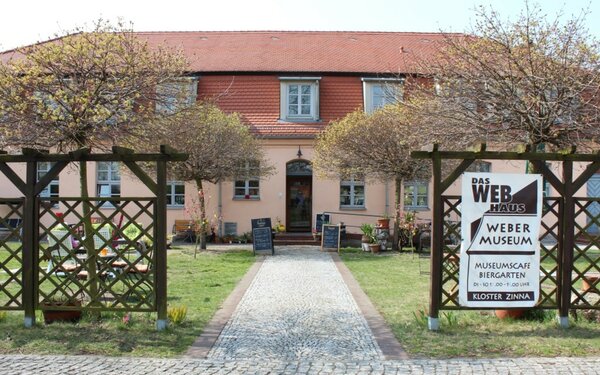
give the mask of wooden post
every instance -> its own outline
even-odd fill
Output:
[[[156,327],[158,331],[166,329],[168,324],[167,315],[167,270],[166,237],[166,221],[167,215],[166,204],[166,162],[161,160],[157,162],[157,182],[155,215],[156,219],[155,224],[155,240],[154,244],[155,248],[156,284],[157,320]]]
[[[433,217],[431,241],[431,261],[430,270],[431,274],[430,297],[430,301],[428,323],[429,330],[435,331],[439,329],[439,312],[441,299],[442,277],[443,239],[443,210],[441,168],[441,158],[436,146],[433,150],[432,157],[433,181]]]
[[[35,274],[37,254],[35,254],[39,244],[36,244],[37,238],[37,222],[36,201],[34,191],[37,178],[37,162],[29,160],[26,164],[26,182],[23,193],[24,195],[22,242],[23,246],[23,289],[24,323],[25,327],[31,327],[35,325],[35,300],[36,294],[34,293],[37,289],[35,281],[37,278]]]
[[[566,328],[569,326],[568,315],[570,306],[572,279],[574,235],[574,226],[575,214],[574,201],[573,196],[575,192],[573,189],[573,162],[569,160],[563,161],[563,179],[564,189],[563,200],[564,200],[561,218],[562,222],[560,237],[562,238],[562,267],[560,275],[561,280],[560,287],[561,287],[558,319],[561,327]]]

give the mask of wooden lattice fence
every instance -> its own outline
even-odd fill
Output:
[[[167,162],[187,160],[187,156],[162,145],[160,154],[137,154],[130,150],[114,146],[112,154],[91,154],[88,148],[65,154],[55,154],[25,149],[21,155],[11,155],[0,151],[0,170],[22,196],[14,198],[0,198],[5,214],[0,215],[0,261],[0,310],[23,310],[26,326],[35,324],[35,310],[136,311],[157,312],[157,329],[165,329],[167,321],[166,206],[166,174]],[[121,162],[150,190],[152,197],[40,197],[40,193],[53,181],[68,164],[83,162]],[[37,170],[40,162],[54,165],[45,175],[38,179]],[[26,164],[24,181],[10,166],[20,163]],[[157,178],[151,178],[145,171],[149,165],[154,165]],[[57,212],[57,203],[61,208],[60,216]],[[145,170],[137,163],[146,163]],[[104,210],[108,204],[111,210]]]
[[[485,150],[485,145],[481,145],[473,151],[457,152],[439,150],[436,144],[426,151],[412,152],[413,158],[432,159],[433,189],[433,208],[430,299],[429,314],[430,329],[438,329],[439,310],[457,310],[470,309],[459,304],[458,295],[460,244],[461,238],[460,223],[460,196],[446,194],[447,190],[475,160],[520,160],[532,163],[536,171],[554,188],[558,196],[544,197],[540,241],[540,296],[536,308],[558,310],[559,323],[563,326],[568,326],[569,309],[600,309],[600,300],[597,296],[600,289],[600,257],[598,253],[600,246],[600,237],[589,229],[600,224],[600,217],[597,208],[600,198],[575,196],[577,192],[595,174],[600,170],[600,154],[578,154],[573,151],[562,153],[547,153],[529,152],[529,147],[520,152],[494,152]],[[459,160],[458,166],[442,173],[442,160]],[[573,177],[573,162],[584,163],[583,170],[577,178]],[[557,176],[545,162],[559,163],[562,176]]]

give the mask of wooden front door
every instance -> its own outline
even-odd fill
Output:
[[[286,225],[287,231],[294,232],[311,232],[312,182],[312,176],[287,176],[287,183],[286,206]]]

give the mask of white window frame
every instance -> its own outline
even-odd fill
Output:
[[[429,205],[429,183],[425,181],[417,180],[409,181],[404,183],[404,209],[415,210],[421,210],[428,209]],[[425,205],[417,205],[418,199],[418,186],[425,186],[426,190],[425,195]],[[413,186],[412,202],[407,202],[406,197],[407,188]]]
[[[120,163],[115,161],[111,161],[109,162],[97,162],[96,167],[96,191],[98,197],[121,197],[121,186]],[[108,179],[105,180],[100,178],[99,173],[101,172],[107,172]],[[106,208],[110,208],[114,206],[109,202],[105,202],[102,206]],[[118,186],[119,194],[113,194],[112,192],[114,186]],[[112,176],[115,169],[115,165],[118,173],[118,178],[114,179]],[[107,165],[108,169],[99,168],[102,165]]]
[[[58,176],[50,182],[39,194],[40,197],[49,198],[56,197],[57,199],[60,195],[59,180],[59,176]],[[50,170],[54,166],[55,162],[38,162],[37,165],[37,172],[36,170],[37,181],[41,180]],[[51,201],[52,205],[54,208],[58,207],[58,201]],[[55,193],[52,192],[53,188],[57,188]]]
[[[492,169],[492,163],[486,161],[476,160],[465,170],[468,172],[490,173]]]
[[[260,178],[254,177],[255,178],[239,179],[235,180],[233,186],[233,200],[260,200]],[[254,163],[247,162],[243,167],[245,176],[255,175],[252,173],[252,169],[257,169],[260,167],[257,162],[255,165],[250,165]],[[256,189],[256,194],[250,194],[250,191]],[[256,186],[250,186],[251,182],[256,182]],[[238,194],[238,190],[242,190],[243,194]]]
[[[340,208],[345,209],[364,209],[366,201],[366,192],[365,183],[364,179],[356,176],[352,176],[348,179],[342,180],[340,182]],[[342,186],[346,186],[350,188],[350,195],[349,193],[350,200],[350,204],[341,204],[342,192]],[[363,193],[358,195],[354,189],[358,186],[363,186]],[[356,204],[357,199],[361,197],[362,194],[362,204]]]
[[[391,85],[398,91],[393,95],[394,99],[387,101],[384,105],[393,103],[399,101],[403,101],[404,85],[404,78],[362,78],[363,86],[363,99],[364,109],[366,113],[371,113],[382,106],[375,107],[373,97],[374,93],[373,89],[378,86]]]
[[[181,208],[185,206],[185,183],[181,181],[167,181],[167,206],[173,208]],[[176,186],[183,186],[183,193],[176,193]],[[177,203],[177,197],[183,197],[183,203]]]
[[[280,120],[288,122],[312,122],[319,121],[319,82],[322,77],[280,77]],[[310,85],[311,91],[310,114],[289,114],[289,87],[295,85]],[[301,104],[300,99],[299,97],[298,103],[299,107]]]

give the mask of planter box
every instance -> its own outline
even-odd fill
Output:
[[[81,310],[49,310],[46,308],[50,306],[55,307],[60,307],[60,305],[41,305],[40,307],[42,311],[45,323],[50,324],[54,322],[69,322],[74,323],[78,322],[81,318],[82,312]],[[75,307],[81,307],[81,303],[77,304],[70,304],[64,306]]]

